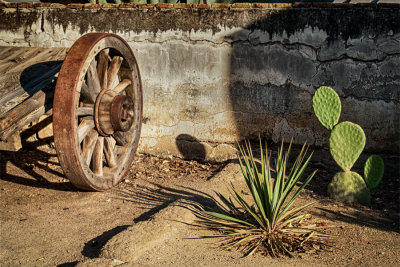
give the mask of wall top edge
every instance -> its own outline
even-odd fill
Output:
[[[172,4],[168,3],[148,4],[127,3],[117,4],[78,4],[74,3],[66,5],[55,3],[29,2],[14,3],[2,2],[0,4],[0,8],[57,8],[80,9],[114,9],[118,8],[123,9],[180,9],[261,9],[277,9],[300,8],[400,8],[400,3],[338,3],[316,2],[275,3],[241,3],[227,4],[223,3],[207,4],[188,4],[182,3]]]

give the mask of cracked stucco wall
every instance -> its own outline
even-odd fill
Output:
[[[235,143],[244,138],[254,138],[260,135],[276,142],[293,138],[295,143],[307,143],[321,147],[328,147],[329,132],[322,127],[313,114],[311,100],[314,91],[321,85],[331,85],[339,94],[342,100],[342,113],[340,121],[348,120],[360,124],[365,131],[367,138],[367,151],[398,153],[400,146],[400,8],[354,8],[230,9],[140,9],[136,8],[116,9],[24,8],[17,9],[9,8],[0,9],[0,45],[55,47],[69,47],[82,35],[88,32],[112,32],[123,36],[131,46],[138,60],[142,76],[144,99],[144,121],[140,147],[140,151],[165,156],[171,155],[214,160],[221,160],[236,156]]]

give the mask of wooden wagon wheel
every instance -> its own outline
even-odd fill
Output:
[[[65,174],[72,183],[79,188],[100,191],[108,189],[119,183],[131,165],[139,142],[142,118],[142,89],[139,69],[135,58],[128,44],[116,34],[90,33],[76,41],[69,51],[60,70],[56,87],[53,104],[53,118],[54,140],[60,164]]]

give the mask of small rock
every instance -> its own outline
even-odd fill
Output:
[[[113,262],[117,264],[125,264],[126,262],[116,259],[113,259]]]

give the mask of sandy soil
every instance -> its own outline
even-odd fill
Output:
[[[63,175],[54,150],[44,147],[34,149],[24,149],[16,153],[1,152],[0,207],[0,266],[7,266],[198,266],[398,266],[400,259],[399,197],[398,169],[394,172],[398,176],[389,175],[374,194],[371,207],[335,202],[326,197],[326,186],[332,176],[329,169],[319,162],[312,165],[321,169],[309,187],[300,195],[300,203],[318,199],[320,202],[309,211],[315,220],[327,222],[328,227],[326,232],[334,235],[332,248],[297,255],[292,258],[273,258],[259,255],[243,258],[240,251],[224,251],[217,247],[213,240],[198,238],[211,233],[189,225],[195,218],[193,214],[200,207],[214,207],[218,199],[216,193],[226,194],[226,187],[231,181],[241,190],[246,193],[237,162],[233,161],[217,164],[203,163],[139,155],[124,182],[108,192],[85,192],[75,189]],[[398,157],[392,160],[392,168],[398,168]]]

